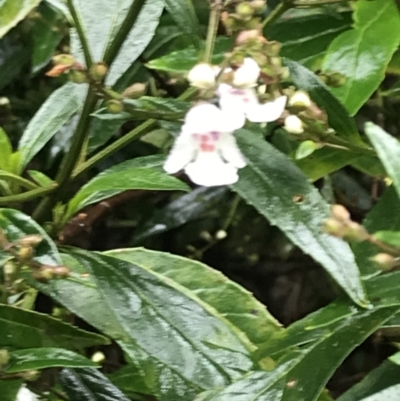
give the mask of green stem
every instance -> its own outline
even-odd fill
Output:
[[[131,6],[127,14],[125,19],[121,25],[114,39],[106,51],[103,59],[106,64],[109,65],[113,62],[124,42],[129,33],[136,21],[142,8],[144,5],[146,0],[135,0]]]
[[[262,24],[263,28],[264,28],[273,23],[282,15],[288,10],[293,7],[294,3],[283,1],[282,1],[271,11],[265,19]]]
[[[85,172],[90,169],[96,164],[101,161],[107,158],[111,155],[123,148],[135,139],[146,133],[150,129],[156,125],[157,120],[153,119],[149,119],[131,131],[108,146],[107,147],[90,158],[85,162],[77,166],[72,176],[73,179],[75,179]],[[178,99],[183,100],[188,100],[196,93],[196,89],[190,88],[184,92]]]
[[[290,4],[294,7],[313,7],[320,6],[328,4],[332,4],[339,3],[348,2],[351,0],[295,0]]]
[[[63,191],[71,176],[76,164],[79,159],[83,145],[87,136],[88,129],[90,121],[90,116],[96,104],[97,99],[91,88],[89,87],[82,113],[75,131],[72,138],[70,150],[65,155],[55,180],[59,187],[59,191]],[[33,218],[36,220],[41,220],[47,216],[57,200],[57,197],[53,196],[54,197],[47,197],[41,201],[33,213]]]
[[[131,131],[111,144],[107,147],[101,151],[97,153],[85,162],[78,166],[71,177],[74,179],[78,178],[81,174],[90,169],[96,164],[101,161],[123,148],[135,139],[144,134],[150,129],[155,126],[157,120],[149,119],[142,124]]]
[[[341,149],[345,150],[350,151],[357,154],[372,156],[376,156],[376,152],[372,148],[359,146],[358,145],[354,145],[351,143],[338,137],[332,136],[326,138],[326,143],[323,139],[322,142],[325,146],[338,148]]]
[[[57,189],[57,185],[56,184],[52,184],[47,187],[42,188],[38,188],[24,193],[2,197],[0,197],[0,205],[6,205],[12,203],[20,203],[31,200],[35,199],[41,196],[46,195],[53,192]]]
[[[77,12],[73,3],[73,0],[67,0],[67,4],[71,15],[73,19],[75,27],[77,31],[82,47],[87,68],[91,68],[90,67],[93,63],[93,62],[90,50],[87,39],[86,38],[83,27],[80,20]]]
[[[204,55],[203,61],[206,63],[211,63],[214,49],[215,42],[217,34],[220,17],[221,10],[222,8],[222,4],[221,0],[216,0],[215,3],[211,7],[210,17],[208,27],[205,50]]]

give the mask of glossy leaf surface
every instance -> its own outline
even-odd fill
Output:
[[[81,369],[77,370],[71,369],[64,369],[60,374],[60,381],[70,400],[71,401],[128,401],[130,400],[99,371],[92,369]]]
[[[386,67],[400,43],[400,13],[395,0],[385,0],[378,2],[363,1],[355,3],[354,20],[354,28],[337,36],[329,47],[322,68],[327,71],[334,71],[343,74],[346,80],[342,86],[331,90],[343,103],[351,115],[355,114],[370,97],[384,79]]]
[[[18,147],[21,151],[22,155],[22,165],[26,166],[32,159],[50,140],[73,115],[78,111],[80,104],[76,96],[74,84],[68,83],[55,91],[45,102],[30,122],[20,139]]]
[[[215,308],[220,314],[247,335],[253,344],[258,345],[266,341],[271,334],[281,330],[278,322],[270,315],[265,307],[261,304],[248,292],[218,272],[199,262],[163,252],[152,251],[141,248],[123,249],[108,252],[107,254],[129,262],[167,277],[188,289],[198,296],[201,300]],[[235,305],[230,304],[231,300],[235,300]]]
[[[42,348],[34,348],[15,351],[10,353],[10,360],[6,367],[6,372],[11,373],[22,372],[32,370],[39,370],[54,367],[86,368],[89,367],[97,367],[97,364],[82,356],[71,351],[59,348],[49,348],[46,347]]]
[[[366,299],[360,279],[359,272],[352,253],[347,243],[322,232],[321,226],[324,219],[329,218],[329,206],[298,168],[285,156],[250,131],[240,130],[237,134],[238,143],[248,162],[248,166],[240,171],[240,180],[232,186],[235,191],[269,220],[272,225],[277,225],[288,237],[295,244],[321,264],[326,270],[348,294],[356,303],[365,305]]]
[[[4,37],[5,34],[27,16],[29,12],[37,6],[38,6],[41,0],[22,0],[18,1],[12,0],[5,0],[0,3],[0,38]]]

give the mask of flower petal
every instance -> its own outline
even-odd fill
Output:
[[[285,118],[284,124],[284,128],[290,133],[296,134],[300,134],[304,132],[303,124],[301,120],[295,115],[289,115],[289,116]]]
[[[244,112],[240,110],[236,110],[222,109],[220,115],[221,115],[218,127],[218,131],[224,133],[231,133],[236,130],[241,128],[245,125],[246,119]]]
[[[38,400],[38,396],[36,395],[28,389],[23,385],[18,391],[16,401],[34,401]]]
[[[246,113],[248,109],[254,108],[255,106],[259,105],[255,90],[247,88],[243,89],[236,89],[229,85],[225,84],[220,84],[218,88],[217,94],[219,95],[219,103],[222,110],[231,111],[232,113],[239,112]]]
[[[191,180],[193,182],[198,185],[207,186],[213,186],[230,185],[238,181],[237,169],[232,165],[224,162],[217,152],[199,152],[195,161],[186,166],[185,171]]]
[[[218,143],[218,148],[221,154],[225,161],[231,164],[235,167],[239,169],[245,167],[247,163],[243,155],[238,147],[235,139],[232,134],[222,134]]]
[[[260,68],[254,60],[250,58],[245,58],[242,66],[237,69],[234,74],[233,85],[239,87],[243,87],[243,88],[255,86],[260,74]]]
[[[261,123],[262,122],[271,122],[276,120],[280,117],[283,112],[285,108],[287,97],[285,96],[281,96],[271,102],[266,103],[261,105],[259,104],[247,109],[246,115],[249,121]]]
[[[185,131],[190,131],[193,133],[206,133],[219,130],[219,128],[221,117],[221,110],[216,106],[210,103],[203,102],[196,105],[190,109],[187,113],[185,117],[185,123],[184,127]]]
[[[196,148],[196,143],[189,131],[182,130],[182,131],[176,140],[163,166],[164,170],[169,174],[173,174],[178,172],[194,159],[197,151]]]

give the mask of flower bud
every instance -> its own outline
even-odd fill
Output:
[[[275,41],[271,41],[266,44],[266,52],[267,52],[269,56],[279,56],[281,49],[282,45],[279,42]]]
[[[1,368],[8,364],[10,357],[9,353],[7,349],[0,349],[0,370],[2,370]]]
[[[359,242],[363,241],[367,239],[369,235],[367,231],[363,226],[356,222],[351,221],[350,220],[345,227],[344,234],[344,238],[348,241],[354,241]]]
[[[123,103],[120,101],[116,99],[112,99],[107,102],[107,110],[108,112],[113,114],[117,114],[121,113],[124,109]]]
[[[260,14],[264,12],[266,9],[266,1],[264,0],[252,0],[250,3],[250,5],[253,9],[256,14]]]
[[[394,257],[386,253],[379,253],[373,257],[369,259],[376,264],[378,268],[384,271],[386,271],[390,270],[396,265],[396,261]]]
[[[70,70],[69,75],[70,80],[75,83],[77,84],[81,84],[89,82],[84,72],[73,69],[74,70]]]
[[[302,122],[297,116],[293,115],[289,115],[289,116],[285,118],[284,124],[284,128],[285,128],[287,132],[294,134],[300,134],[304,132],[303,124]]]
[[[333,218],[328,218],[330,219],[326,219],[323,223],[323,231],[327,233],[328,234],[338,237],[342,237],[343,235],[344,227],[342,223],[337,220]]]
[[[106,359],[105,354],[99,351],[97,352],[96,352],[92,355],[91,360],[95,363],[102,363]]]
[[[89,72],[90,77],[96,81],[102,81],[105,77],[107,75],[108,69],[107,65],[103,62],[98,62],[90,67]]]
[[[242,18],[242,19],[246,20],[250,19],[253,15],[254,13],[254,9],[249,3],[245,2],[241,3],[236,6],[236,14]]]
[[[343,206],[338,204],[333,204],[335,205],[331,205],[331,211],[332,217],[333,217],[338,220],[343,222],[347,222],[350,221],[350,214],[347,209]]]
[[[75,59],[72,55],[68,54],[61,54],[54,56],[52,59],[53,64],[60,65],[71,66],[75,63]]]
[[[122,92],[122,97],[130,98],[132,99],[136,99],[144,95],[144,94],[146,90],[146,84],[142,83],[136,83],[125,89],[123,93]]]
[[[51,77],[57,77],[67,72],[72,67],[68,65],[59,64],[52,67],[47,73],[46,71],[46,76]]]
[[[54,278],[66,278],[70,276],[70,272],[71,273],[69,268],[64,266],[56,266],[54,267],[53,268]]]
[[[40,376],[40,371],[36,370],[28,370],[30,371],[21,372],[20,375],[25,381],[32,382],[37,380]]]
[[[29,246],[23,246],[19,249],[18,254],[18,259],[21,263],[25,263],[31,261],[33,257],[34,251],[33,253],[33,248]]]
[[[306,92],[302,91],[298,91],[293,94],[293,95],[289,100],[288,105],[289,103],[289,106],[294,108],[299,111],[305,110],[311,107],[311,101],[309,96]]]
[[[227,232],[224,230],[220,230],[215,234],[215,238],[218,240],[221,240],[226,238],[227,236]]]
[[[334,72],[330,74],[329,73],[328,85],[334,87],[339,87],[343,86],[346,82],[346,77],[342,74],[338,72]]]
[[[9,261],[4,264],[3,269],[4,275],[7,277],[11,277],[17,272],[17,268],[14,262],[13,261]]]
[[[240,32],[239,33],[236,39],[236,44],[240,46],[250,41],[254,41],[260,38],[260,31],[256,29],[251,29],[253,30],[244,30]]]
[[[28,235],[21,238],[15,241],[14,244],[20,246],[26,246],[35,247],[40,244],[43,240],[43,238],[41,235],[37,234],[31,234],[33,235]]]
[[[209,89],[215,87],[215,74],[214,70],[212,66],[206,63],[200,63],[193,67],[189,72],[187,78],[191,86],[203,89]]]

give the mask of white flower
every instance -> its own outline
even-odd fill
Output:
[[[304,132],[303,124],[301,120],[296,116],[295,115],[291,115],[287,117],[286,116],[284,123],[284,128],[290,133],[296,134],[300,134]]]
[[[245,114],[249,121],[258,123],[275,121],[280,117],[285,108],[287,97],[285,96],[281,96],[270,102],[264,104],[260,104],[253,88],[235,88],[226,84],[220,84],[218,89],[219,101],[222,110],[236,110],[237,113],[241,112]]]
[[[298,91],[293,94],[293,95],[289,100],[288,104],[291,106],[300,107],[305,109],[311,107],[311,101],[309,96],[306,92],[302,91]]]
[[[237,69],[234,73],[233,85],[237,87],[242,87],[247,88],[256,86],[260,73],[260,68],[254,60],[250,58],[245,58],[242,66]]]
[[[234,184],[238,179],[237,170],[244,167],[246,163],[240,151],[232,134],[234,130],[241,128],[245,122],[244,113],[233,113],[220,109],[216,106],[209,103],[202,103],[195,106],[186,114],[185,122],[177,139],[164,165],[164,170],[171,175],[182,169],[195,184],[206,186],[216,186]]]
[[[17,395],[16,401],[36,401],[38,400],[38,396],[36,395],[24,386],[22,386],[19,391]]]
[[[214,87],[215,83],[216,73],[215,69],[210,64],[204,63],[200,63],[193,67],[189,72],[187,78],[191,85],[192,86],[204,89],[208,89]]]

